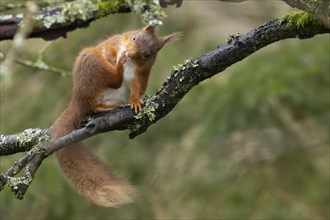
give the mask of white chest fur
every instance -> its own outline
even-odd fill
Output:
[[[110,88],[105,90],[101,93],[97,99],[98,104],[101,104],[109,106],[116,106],[129,103],[131,88],[131,84],[135,74],[136,70],[136,66],[128,59],[127,59],[123,66],[123,82],[120,88],[116,89],[112,89]],[[126,49],[124,45],[120,45],[120,46],[116,59],[117,64],[121,56],[126,56]]]

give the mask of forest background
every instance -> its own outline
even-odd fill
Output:
[[[306,40],[291,39],[277,42],[257,52],[212,78],[203,82],[186,95],[170,114],[149,128],[147,132],[132,140],[128,140],[128,132],[111,132],[96,136],[85,141],[96,153],[122,176],[138,188],[139,194],[133,203],[117,208],[99,208],[78,195],[60,173],[53,156],[45,160],[29,190],[22,201],[15,199],[7,188],[0,193],[0,213],[2,219],[199,219],[329,219],[329,113],[330,105],[329,88],[330,48],[329,35],[320,35]],[[166,10],[168,17],[157,33],[164,34],[179,31],[184,32],[184,37],[179,41],[165,47],[160,53],[152,72],[147,94],[152,94],[159,88],[168,76],[173,65],[183,63],[185,59],[198,56],[225,43],[229,35],[245,33],[267,21],[280,17],[293,9],[280,1],[249,1],[236,4],[214,1],[185,1],[180,8],[171,7]],[[48,128],[68,103],[71,93],[71,77],[17,65],[12,85],[1,87],[0,127],[2,135],[16,133],[28,128]],[[60,38],[50,44],[40,39],[29,39],[20,55],[20,59],[36,60],[39,51],[48,46],[43,57],[48,64],[70,72],[76,56],[82,48],[93,45],[114,34],[143,27],[137,14],[114,14],[91,23],[89,27],[71,32],[66,39]],[[0,159],[1,172],[5,171],[20,155]],[[12,41],[1,41],[1,51],[8,51]]]

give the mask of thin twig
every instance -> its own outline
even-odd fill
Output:
[[[17,58],[15,61],[20,64],[25,66],[48,71],[61,74],[63,76],[71,75],[70,74],[70,72],[66,70],[62,69],[52,66],[48,65],[44,60],[44,55],[49,47],[50,47],[53,41],[50,41],[45,44],[45,46],[38,52],[38,56],[36,61],[34,62],[30,60],[20,59]]]
[[[13,45],[7,54],[6,58],[1,65],[0,72],[0,78],[4,80],[6,83],[10,83],[11,79],[11,75],[13,70],[15,59],[16,56],[17,58],[17,54],[20,49],[24,43],[29,34],[32,32],[33,28],[32,22],[33,20],[33,16],[37,13],[39,9],[37,5],[35,3],[31,2],[27,2],[26,5],[28,9],[28,12],[20,22],[16,24],[16,29],[18,29],[13,38]]]

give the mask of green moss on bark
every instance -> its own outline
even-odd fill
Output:
[[[286,14],[282,16],[281,23],[286,22],[295,28],[303,28],[309,25],[318,25],[322,26],[322,23],[313,15],[309,13],[305,12],[291,12],[293,13]]]

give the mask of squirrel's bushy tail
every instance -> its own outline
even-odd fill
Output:
[[[58,162],[61,169],[70,182],[81,194],[100,206],[109,207],[116,206],[131,202],[132,200],[131,196],[135,194],[135,189],[131,186],[123,181],[118,177],[107,167],[89,150],[81,143],[76,143],[65,147],[55,153]],[[54,139],[60,137],[69,133],[78,126],[80,119],[84,117],[84,113],[77,112],[69,106],[59,117],[52,127],[51,134],[51,138]]]
[[[96,156],[91,152],[81,143],[77,143],[66,147],[57,152],[56,155],[60,167],[71,183],[81,194],[101,206],[109,207],[131,202],[131,195],[134,191],[133,187],[123,182],[104,165],[100,162]]]

